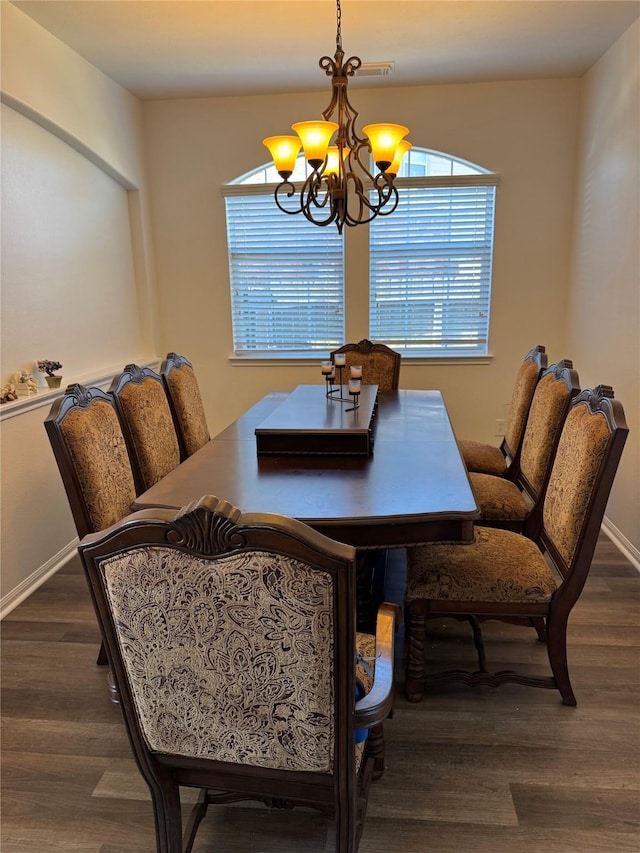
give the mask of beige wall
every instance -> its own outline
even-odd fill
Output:
[[[355,84],[350,96],[363,121],[388,119],[409,125],[414,145],[441,150],[476,163],[500,174],[497,203],[490,351],[495,358],[490,365],[402,365],[401,382],[407,388],[442,388],[458,435],[495,441],[495,421],[503,416],[518,365],[532,345],[545,344],[552,360],[564,357],[564,302],[568,277],[579,106],[579,79],[357,91]],[[269,159],[261,137],[286,130],[294,119],[311,117],[327,106],[329,86],[325,94],[147,102],[143,105],[150,177],[152,213],[164,346],[190,355],[202,380],[211,430],[217,431],[268,390],[319,381],[317,366],[233,366],[228,360],[232,353],[224,206],[220,186]],[[359,289],[361,297],[356,321],[347,328],[347,338],[367,336],[366,228],[347,234],[347,289]]]
[[[624,406],[630,432],[607,509],[607,523],[616,538],[622,538],[637,556],[640,546],[640,154],[640,22],[636,22],[607,52],[584,78],[581,132],[578,156],[579,174],[577,186],[573,267],[568,291],[566,332],[567,348],[579,367],[583,385],[610,384]]]
[[[146,361],[156,356],[154,294],[139,101],[12,6],[2,2],[2,353],[0,384],[5,384],[13,373],[24,368],[33,369],[35,358],[50,358],[62,361],[64,382],[108,380],[108,375],[130,361]],[[71,552],[76,530],[42,423],[55,394],[42,390],[34,400],[4,404],[0,410],[2,451],[1,538],[3,608],[11,606]]]

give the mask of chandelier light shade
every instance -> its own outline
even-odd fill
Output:
[[[319,62],[320,67],[332,80],[332,99],[321,120],[296,122],[291,127],[298,136],[272,136],[263,140],[283,181],[275,189],[274,200],[282,211],[289,214],[302,214],[313,224],[323,226],[335,223],[340,233],[344,227],[368,223],[377,216],[391,214],[398,205],[398,191],[394,184],[403,157],[412,146],[404,137],[409,133],[409,128],[398,124],[371,124],[362,128],[363,137],[358,134],[355,125],[359,115],[350,103],[347,94],[348,78],[353,76],[363,63],[355,55],[344,61],[341,34],[341,0],[336,0],[337,16],[336,50],[334,58],[323,56]],[[290,180],[301,147],[311,171],[299,191]],[[294,197],[299,192],[298,201],[284,201]]]
[[[280,175],[287,178],[292,174],[301,146],[301,142],[299,137],[285,136],[274,136],[263,139],[263,143],[268,147],[276,168]]]
[[[396,149],[393,161],[387,171],[394,177],[398,174],[401,162],[407,152],[412,148],[412,144],[406,139],[401,140]]]

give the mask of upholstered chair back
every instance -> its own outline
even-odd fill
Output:
[[[515,383],[513,388],[505,426],[504,442],[508,457],[513,458],[519,448],[523,436],[532,399],[542,370],[546,365],[546,358],[543,347],[538,346],[528,353],[518,371]]]
[[[146,491],[180,463],[180,451],[174,424],[161,376],[150,369],[131,364],[126,366],[121,374],[114,379],[109,390],[113,396],[129,451],[138,494]]]
[[[198,558],[167,545],[144,547],[115,556],[100,564],[132,695],[149,750],[158,752],[280,769],[332,772],[335,724],[332,670],[335,640],[333,628],[334,585],[331,576],[294,559],[255,549],[218,559]]]
[[[78,383],[68,387],[62,397],[55,401],[44,423],[62,478],[79,536],[103,530],[127,515],[135,498],[135,489],[131,465],[120,423],[111,397],[98,388],[86,388]]]
[[[548,485],[543,508],[543,538],[551,543],[561,558],[559,564],[561,571],[570,570],[577,555],[588,571],[611,485],[628,431],[621,404],[613,398],[613,390],[607,386],[599,386],[592,391],[587,390],[576,397],[564,424]]]
[[[520,466],[521,474],[536,495],[540,495],[543,491],[560,435],[564,419],[568,411],[571,399],[579,393],[579,380],[570,360],[564,360],[547,368],[536,385],[528,416],[521,449]]]
[[[505,429],[505,433],[499,447],[483,442],[471,440],[460,440],[458,444],[464,462],[469,472],[503,477],[512,480],[518,471],[521,445],[534,392],[543,370],[547,368],[547,357],[544,345],[538,345],[529,351],[519,369],[513,389]]]
[[[198,383],[192,364],[184,357],[171,352],[163,362],[160,370],[179,440],[182,458],[188,458],[210,440],[206,417]]]
[[[399,377],[401,362],[401,354],[382,344],[363,339],[356,344],[346,344],[330,354],[333,362],[336,353],[345,353],[344,383],[349,379],[349,368],[353,365],[362,365],[362,383],[369,385],[378,385],[379,391],[397,390],[399,386]]]

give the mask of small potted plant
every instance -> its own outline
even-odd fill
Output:
[[[62,377],[55,374],[55,371],[62,368],[62,364],[58,361],[44,359],[46,360],[38,360],[38,369],[40,372],[45,374],[45,380],[50,388],[56,388],[60,387]]]

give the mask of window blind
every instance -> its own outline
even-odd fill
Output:
[[[232,195],[225,197],[231,291],[234,347],[236,354],[327,352],[344,342],[344,282],[343,238],[334,226],[320,228],[308,222],[302,215],[289,216],[278,210],[270,194]]]
[[[370,330],[372,339],[381,341],[410,355],[422,353],[426,355],[487,354],[495,199],[495,185],[463,186],[402,187],[398,207],[391,216],[374,220],[370,226]]]

